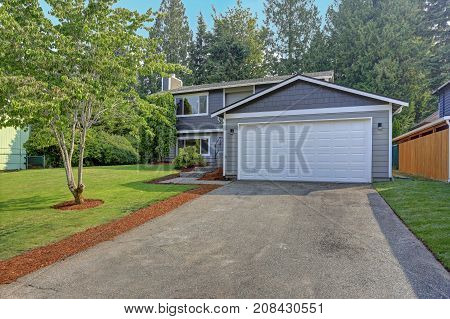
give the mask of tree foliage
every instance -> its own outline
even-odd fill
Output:
[[[89,129],[106,118],[121,116],[126,117],[128,110],[136,105],[152,105],[147,101],[140,98],[135,89],[138,76],[151,74],[157,72],[170,72],[174,66],[166,63],[162,54],[158,53],[156,40],[149,40],[135,33],[152,20],[152,11],[142,14],[121,8],[113,8],[118,0],[75,0],[71,1],[57,0],[46,0],[51,8],[50,14],[58,21],[54,25],[44,14],[38,0],[3,0],[0,9],[0,66],[0,124],[4,126],[19,126],[34,125],[50,128],[57,142],[64,164],[69,189],[78,204],[83,201],[82,193],[85,187],[83,180],[83,162]],[[72,170],[73,157],[76,153],[78,160],[77,181]]]
[[[431,74],[430,78],[432,87],[435,88],[439,87],[442,83],[450,78],[450,1],[446,0],[423,0],[425,16],[423,20],[423,32],[424,36],[432,40],[432,44],[431,53],[428,66]]]
[[[431,42],[421,36],[420,23],[423,13],[420,1],[416,0],[391,0],[377,1],[355,0],[342,0],[329,12],[327,28],[329,32],[328,47],[330,66],[336,71],[336,79],[338,83],[364,90],[411,101],[411,107],[395,118],[394,134],[399,134],[409,129],[412,123],[431,113],[428,74],[425,65],[429,54]]]
[[[187,66],[189,57],[190,49],[192,42],[192,32],[189,26],[188,19],[185,12],[185,8],[182,0],[162,0],[157,18],[156,18],[154,26],[150,32],[150,38],[157,39],[159,42],[159,48],[166,56],[168,62],[175,63]]]
[[[207,26],[204,19],[203,15],[200,13],[197,20],[197,31],[195,37],[191,50],[190,58],[189,67],[192,72],[190,77],[191,79],[190,83],[194,85],[202,84],[207,83],[208,77],[207,60],[208,62],[208,40],[209,34],[207,30]]]
[[[318,9],[313,0],[266,0],[265,5],[265,25],[268,30],[267,53],[267,62],[269,63],[271,72],[277,74],[293,74],[301,72],[309,67],[304,58],[315,36],[320,30],[320,19]],[[316,41],[320,41],[317,37]]]
[[[176,138],[176,108],[173,95],[167,92],[162,92],[148,96],[147,101],[151,104],[142,104],[140,109],[139,116],[143,119],[144,123],[140,129],[140,145],[139,149],[142,162],[146,163],[154,161],[163,161],[169,154],[171,148],[175,146]]]
[[[214,27],[210,38],[208,59],[207,66],[208,73],[207,77],[209,82],[218,82],[254,78],[262,76],[266,73],[264,66],[264,43],[263,39],[264,33],[262,29],[257,26],[257,18],[250,9],[243,7],[241,1],[237,0],[236,6],[230,8],[223,14],[214,14]]]

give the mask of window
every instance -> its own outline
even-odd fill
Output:
[[[176,97],[177,113],[176,111],[177,116],[190,116],[203,115],[208,113],[208,95],[191,95],[189,96],[184,96]]]
[[[196,147],[201,155],[209,155],[209,138],[198,138],[196,139],[179,139],[178,142],[178,149],[180,149],[186,147],[192,146]]]

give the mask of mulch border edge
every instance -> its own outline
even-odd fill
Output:
[[[0,284],[6,284],[14,282],[19,278],[40,269],[67,258],[102,242],[114,239],[117,236],[145,223],[150,220],[170,212],[186,203],[222,186],[223,185],[202,185],[195,188],[158,202],[145,207],[113,221],[87,229],[69,236],[57,242],[44,246],[36,248],[6,260],[0,261]]]

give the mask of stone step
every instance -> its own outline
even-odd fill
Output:
[[[187,178],[199,178],[203,177],[203,175],[207,172],[190,171],[188,172],[180,172],[180,177]]]
[[[196,172],[201,172],[205,173],[214,171],[216,169],[212,166],[205,166],[203,167],[195,167],[193,171]]]

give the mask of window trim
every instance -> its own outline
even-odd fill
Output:
[[[200,99],[200,96],[206,96],[206,113],[202,113],[185,115],[176,115],[177,118],[189,117],[204,116],[208,115],[209,113],[209,92],[205,92],[201,93],[196,93],[188,94],[176,95],[174,96],[175,102],[176,105],[176,99],[180,99],[179,98],[183,99],[187,97],[189,97],[198,96]],[[200,104],[199,107],[200,109]]]
[[[206,154],[202,154],[201,151],[201,146],[200,149],[200,155],[207,157],[211,156],[211,137],[209,136],[197,136],[193,137],[179,137],[177,138],[176,149],[176,155],[180,154],[179,153],[179,140],[198,140],[207,139],[208,141],[208,153]]]

